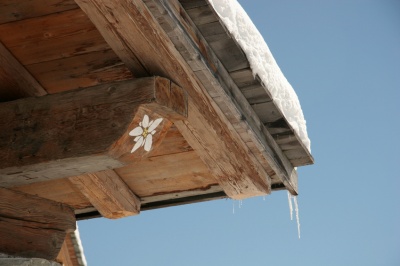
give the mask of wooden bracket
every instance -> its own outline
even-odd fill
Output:
[[[148,77],[125,82],[121,82],[110,85],[104,85],[35,98],[27,98],[0,104],[0,129],[0,159],[0,186],[7,187],[59,178],[68,177],[120,167],[130,162],[133,158],[150,154],[142,151],[131,153],[132,149],[135,144],[135,136],[130,135],[131,130],[139,126],[145,115],[149,115],[150,119],[163,118],[162,122],[154,131],[154,143],[151,147],[150,152],[161,142],[173,121],[183,119],[187,116],[187,97],[183,89],[164,78],[158,77]]]
[[[135,195],[113,169],[99,172],[69,178],[69,181],[73,183],[89,200],[100,213],[104,217],[112,219],[115,219],[139,214],[140,210],[140,199]]]

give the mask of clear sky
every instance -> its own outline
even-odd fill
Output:
[[[79,222],[79,226],[86,257],[89,265],[169,265],[173,266],[204,265],[253,265],[325,265],[400,266],[400,83],[400,0],[363,0],[245,1],[241,3],[265,39],[283,72],[298,94],[307,123],[315,165],[299,168],[299,174],[301,239],[298,239],[296,222],[290,220],[286,191],[276,192],[269,196],[245,200],[240,209],[237,201],[221,200],[142,212],[139,216],[117,220],[97,219]],[[231,212],[235,203],[235,213]]]

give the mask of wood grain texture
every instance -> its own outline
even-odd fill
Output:
[[[88,199],[72,184],[68,180],[66,177],[61,179],[57,179],[34,183],[24,184],[24,185],[12,187],[12,190],[22,192],[44,198],[58,202],[61,202],[70,206],[75,209],[82,209],[92,207],[92,205]]]
[[[303,164],[312,163],[313,159],[298,137],[293,132],[293,138],[297,139],[296,146],[290,146],[290,154],[277,144],[261,120],[267,110],[272,114],[276,114],[276,118],[282,118],[282,114],[272,102],[269,108],[256,109],[248,103],[247,95],[254,104],[263,104],[258,101],[263,98],[270,103],[270,94],[262,87],[258,78],[254,78],[242,51],[237,50],[239,57],[234,56],[235,52],[231,55],[231,49],[227,49],[228,46],[238,46],[230,37],[222,25],[209,25],[219,23],[219,21],[213,22],[211,18],[204,22],[198,17],[205,13],[206,7],[199,8],[200,13],[192,9],[188,10],[197,23],[193,22],[188,14],[183,10],[178,1],[148,0],[153,4],[150,9],[158,20],[171,20],[170,24],[177,24],[182,30],[167,31],[173,27],[164,27],[175,46],[186,60],[197,59],[205,65],[204,69],[198,70],[193,69],[218,107],[228,120],[255,157],[268,173],[273,170],[276,174],[293,194],[297,194],[297,176],[293,167],[298,165],[301,157]],[[167,12],[158,12],[162,5]],[[208,26],[200,33],[197,29],[197,25],[201,32],[202,26]],[[249,88],[249,86],[258,85],[258,87]],[[159,24],[163,26],[168,23],[164,22]],[[153,7],[160,3],[158,9]],[[258,97],[260,92],[263,97]],[[199,55],[195,58],[193,54]],[[205,39],[201,36],[205,34]],[[200,68],[196,64],[196,69]],[[246,97],[242,92],[246,92]],[[231,76],[232,72],[235,78]],[[243,87],[238,86],[237,83]]]
[[[0,88],[0,101],[8,101],[31,96],[41,96],[47,94],[43,87],[38,82],[27,70],[8,50],[0,41],[0,79],[1,83]]]
[[[37,17],[72,9],[76,9],[77,7],[76,3],[72,0],[25,0],[21,1],[9,0],[2,0],[0,3],[0,24],[13,21],[23,20],[28,18]]]
[[[134,143],[133,137],[128,135],[131,130],[138,126],[144,115],[145,110],[170,119],[178,118],[183,119],[185,114],[176,115],[176,111],[180,111],[187,103],[180,103],[176,108],[170,105],[166,106],[160,106],[157,101],[160,94],[156,88],[159,83],[155,77],[150,77],[127,82],[113,84],[112,86],[102,86],[45,96],[38,98],[31,98],[0,104],[0,116],[5,118],[0,121],[0,126],[4,129],[0,133],[0,157],[5,159],[0,162],[0,183],[2,187],[7,187],[99,171],[122,166],[138,156],[143,157],[138,153],[130,153]],[[159,126],[160,131],[156,137],[162,140],[172,123],[168,119],[164,119]],[[169,99],[165,104],[176,103],[185,98],[180,94],[180,98]],[[159,103],[165,102],[169,96],[165,96]],[[155,139],[154,148],[158,145]]]
[[[77,8],[71,10],[40,17],[0,25],[0,39],[4,44],[14,55],[17,59],[25,65],[28,65],[65,58],[98,51],[110,50],[109,46],[105,41],[92,23],[81,9]]]
[[[71,239],[71,237],[69,233],[67,233],[65,239],[63,243],[60,251],[58,255],[57,256],[56,261],[60,263],[64,266],[79,266],[78,261],[77,261],[74,253],[73,246]]]
[[[238,183],[244,185],[233,190],[229,189],[229,197],[240,198],[267,194],[270,190],[268,176],[256,160],[249,154],[247,149],[236,134],[231,132],[223,115],[215,112],[212,101],[207,95],[207,92],[201,83],[190,69],[185,61],[175,47],[158,22],[154,19],[155,15],[148,11],[147,2],[150,6],[152,1],[146,1],[146,4],[141,1],[120,1],[116,3],[110,0],[81,0],[77,2],[88,15],[94,24],[112,32],[118,32],[119,42],[124,43],[124,47],[134,53],[148,72],[169,78],[187,91],[195,106],[192,110],[202,115],[191,115],[190,106],[187,120],[195,129],[206,133],[196,135],[201,137],[202,147],[212,154],[215,150],[222,151],[212,158],[220,164],[218,167],[224,172],[224,178],[230,179],[232,184]],[[107,43],[115,42],[114,37],[108,39],[104,33]],[[174,25],[166,22],[166,28]],[[103,21],[102,25],[95,21]],[[209,139],[214,139],[210,144]],[[92,10],[98,10],[94,14]]]
[[[103,84],[110,83],[132,79],[133,78],[132,74],[115,54],[112,50],[106,50],[86,54],[49,61],[30,65],[26,65],[27,70],[39,81],[49,94],[52,94],[80,88],[85,88]]]
[[[216,185],[217,181],[210,173],[207,167],[194,151],[176,154],[152,157],[144,159],[139,162],[116,169],[115,170],[133,192],[142,199],[143,198],[163,195],[193,190],[206,190],[212,186]]]
[[[192,165],[190,158],[194,160],[193,165],[197,165],[202,162],[196,156],[193,150],[175,126],[171,126],[162,142],[158,148],[154,150],[148,158],[138,158],[133,160],[132,164],[126,167],[126,171],[130,174],[125,177],[128,183],[130,178],[134,179],[138,176],[148,177],[152,178],[150,170],[164,168],[159,171],[164,173],[168,173],[171,167],[166,162],[171,161],[176,154],[185,153],[182,156],[186,165]],[[79,189],[66,179],[57,179],[17,186],[12,188],[14,190],[37,196],[55,201],[64,203],[72,207],[76,210],[84,210],[92,207],[91,202],[83,195]],[[188,179],[192,178],[191,173],[195,176],[206,176],[204,184],[199,187],[208,187],[211,176],[207,168],[203,165],[203,170],[194,168],[192,172],[183,174]],[[140,171],[150,171],[142,175],[132,175],[144,161],[146,166]],[[187,187],[190,192],[199,186],[200,179],[196,178],[197,182],[192,182],[193,187]],[[161,195],[167,195],[170,189],[166,188]],[[190,150],[192,155],[185,158]],[[171,156],[171,159],[165,159],[166,156]],[[158,157],[163,156],[162,162]],[[181,169],[175,165],[177,171]],[[182,189],[178,185],[178,190]],[[156,192],[160,192],[159,187]],[[201,189],[198,194],[202,193]],[[165,200],[166,196],[161,199]],[[161,183],[161,188],[164,186]],[[167,175],[163,178],[169,177]],[[181,157],[177,157],[179,160]],[[156,200],[154,197],[152,200]]]
[[[79,0],[75,2],[80,6],[80,7],[87,15],[97,28],[100,33],[120,59],[124,62],[127,68],[133,73],[135,77],[139,77],[148,76],[149,72],[147,68],[140,61],[132,50],[128,48],[125,42],[121,38],[118,32],[114,27],[110,27],[107,18],[102,15],[100,7],[87,0]],[[151,73],[154,75],[159,75],[156,73]]]
[[[2,252],[13,256],[32,257],[38,257],[52,260],[55,259],[60,250],[67,232],[71,232],[75,230],[76,223],[74,212],[69,206],[27,194],[6,189],[0,187],[0,246]]]
[[[113,170],[107,170],[69,178],[69,181],[77,187],[89,200],[92,204],[102,215],[104,217],[111,219],[116,219],[139,214],[140,210],[140,200]]]

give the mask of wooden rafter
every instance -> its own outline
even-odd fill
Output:
[[[29,98],[0,104],[0,128],[0,157],[7,159],[0,161],[0,186],[8,187],[58,178],[67,177],[119,167],[132,161],[133,158],[148,156],[162,140],[174,120],[184,119],[187,113],[187,98],[183,90],[166,79],[157,77],[150,77],[103,86],[98,86],[90,88],[36,98]],[[130,131],[139,126],[145,115],[151,119],[163,118],[158,127],[150,152],[139,149],[135,153],[130,152],[135,143],[135,136],[129,135]]]
[[[76,224],[75,215],[72,209],[67,205],[41,198],[23,193],[10,190],[0,187],[0,252],[6,254],[15,256],[44,258],[52,260],[56,258],[62,246],[66,233],[74,231]]]
[[[185,89],[190,96],[188,117],[184,123],[175,123],[190,144],[197,152],[210,169],[229,197],[238,199],[266,194],[270,192],[270,177],[240,138],[238,134],[232,128],[224,115],[215,109],[214,101],[208,95],[207,91],[176,49],[174,45],[155,19],[143,1],[139,0],[130,1],[124,0],[116,2],[109,0],[76,0],[77,3],[101,32],[103,36],[110,45],[116,42],[121,43],[120,47],[126,50],[125,53],[118,53],[122,61],[128,64],[131,59],[129,54],[135,54],[140,62],[148,72],[169,78]]]
[[[188,62],[190,67],[202,83],[220,110],[225,114],[235,130],[246,144],[248,148],[264,168],[266,172],[270,173],[279,179],[292,194],[297,194],[297,172],[274,140],[231,77],[224,65],[218,58],[215,53],[184,9],[178,0],[165,1],[163,0],[146,0],[144,1],[152,13],[158,20],[184,59]]]
[[[0,101],[14,100],[25,97],[34,96],[42,96],[48,94],[39,83],[32,76],[26,69],[8,50],[0,41],[0,80],[3,82],[0,86]]]
[[[98,172],[69,178],[69,181],[73,183],[89,200],[100,213],[104,217],[112,219],[115,219],[133,215],[139,214],[140,210],[140,199],[135,195],[118,175],[112,170]]]

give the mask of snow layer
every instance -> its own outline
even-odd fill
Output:
[[[306,122],[296,93],[281,71],[262,36],[257,29],[247,14],[241,6],[236,0],[208,0],[226,27],[245,53],[250,64],[254,76],[258,75],[266,88],[272,96],[273,100],[302,141],[310,152],[310,140],[307,133]]]
[[[80,266],[87,266],[87,262],[85,257],[83,247],[80,236],[78,226],[78,224],[76,224],[76,229],[72,235],[73,236],[71,236],[74,243],[74,247],[77,258],[79,265]]]

